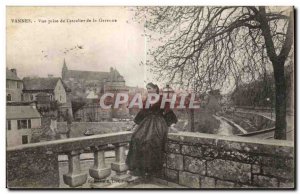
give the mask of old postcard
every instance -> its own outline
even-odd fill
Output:
[[[294,50],[294,7],[250,6],[143,6],[137,7],[115,6],[6,6],[6,151],[7,189],[41,188],[54,189],[145,189],[295,189],[295,145]]]

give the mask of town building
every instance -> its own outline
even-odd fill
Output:
[[[22,80],[18,77],[16,69],[10,69],[6,68],[6,101],[9,102],[16,102],[23,101],[23,97],[22,92],[23,88],[23,84]]]
[[[89,95],[92,90],[95,96],[96,95],[100,96],[104,93],[110,91],[116,92],[117,91],[124,90],[128,92],[128,90],[126,87],[124,78],[118,71],[118,70],[111,67],[109,72],[90,71],[72,70],[68,69],[67,65],[64,59],[62,70],[62,78],[63,82],[67,85],[67,87],[71,89],[72,96],[75,98],[81,97],[85,98]]]
[[[44,96],[42,97],[48,96],[47,99],[49,96],[50,101],[56,101],[61,104],[63,104],[67,102],[67,93],[66,88],[63,83],[61,79],[62,78],[55,77],[39,78],[34,78],[24,77],[23,80],[24,87],[23,89],[24,97],[24,101],[35,101],[37,100],[37,96],[39,97]]]
[[[15,146],[23,144],[31,143],[32,136],[34,132],[34,130],[37,130],[41,128],[41,116],[39,112],[37,110],[35,104],[29,105],[17,104],[19,105],[7,105],[6,108],[6,135],[7,139],[6,139],[8,147]]]
[[[87,121],[91,120],[94,121],[109,120],[113,118],[128,118],[129,114],[128,104],[122,104],[122,106],[117,109],[105,110],[100,107],[95,98],[98,98],[98,103],[101,96],[105,93],[111,93],[115,94],[120,93],[128,93],[128,89],[124,77],[119,73],[117,69],[111,67],[109,72],[89,71],[74,70],[70,70],[67,66],[66,62],[64,59],[62,70],[62,79],[66,86],[71,89],[72,100],[76,100],[81,99],[87,104],[79,109],[77,114],[74,113],[77,118],[82,118],[82,121]]]

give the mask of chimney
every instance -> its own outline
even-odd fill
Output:
[[[11,69],[11,72],[15,74],[16,76],[17,74],[17,70],[15,69]]]
[[[37,109],[36,104],[36,102],[31,102],[30,104],[33,109]]]

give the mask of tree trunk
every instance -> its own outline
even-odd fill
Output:
[[[259,21],[261,25],[262,35],[264,36],[266,47],[267,53],[273,66],[274,71],[275,87],[275,110],[276,118],[274,139],[281,139],[286,140],[286,86],[284,74],[284,64],[292,47],[294,39],[294,14],[292,10],[290,13],[289,22],[288,24],[285,41],[278,56],[276,53],[276,50],[274,46],[274,41],[273,43],[270,27],[266,15],[266,11],[265,7],[259,7],[259,12],[257,12],[258,21]]]
[[[276,100],[275,107],[276,120],[275,125],[275,131],[274,138],[277,139],[285,140],[286,138],[286,86],[284,74],[284,61],[278,61],[278,64],[273,64],[274,69],[275,87],[275,95],[276,93],[275,100]]]

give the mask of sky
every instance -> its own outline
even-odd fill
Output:
[[[7,59],[6,63],[8,68],[16,68],[18,73],[19,77],[30,76],[46,77],[49,73],[55,76],[61,76],[61,70],[64,58],[69,69],[75,70],[98,71],[109,71],[110,67],[116,68],[124,77],[128,86],[134,86],[145,87],[146,77],[152,77],[146,73],[146,69],[140,62],[146,60],[146,56],[147,44],[145,39],[142,35],[144,29],[143,25],[132,21],[133,13],[128,8],[122,7],[8,7],[6,20],[7,26],[6,30],[7,38],[6,51],[7,49]],[[116,20],[118,22],[60,23],[61,19],[81,20],[92,19],[99,21],[99,19]],[[13,23],[11,19],[30,19],[32,23]],[[52,23],[48,24],[48,20],[58,20],[58,23]],[[42,20],[46,20],[46,23],[41,23]]]
[[[7,37],[6,52],[7,56],[6,64],[8,68],[16,68],[20,78],[27,76],[34,76],[45,77],[49,74],[56,76],[60,76],[64,58],[69,69],[74,70],[99,71],[109,72],[111,66],[116,68],[125,79],[128,86],[137,86],[145,88],[146,83],[151,81],[164,88],[163,84],[157,82],[152,74],[146,70],[144,65],[147,58],[146,52],[152,45],[157,46],[155,43],[147,41],[144,36],[144,25],[133,21],[134,12],[128,7],[67,7],[7,7],[6,30]],[[117,22],[62,23],[59,21],[67,19],[74,20],[80,19],[84,20],[88,19],[117,20]],[[32,23],[13,23],[11,19],[31,19]],[[48,23],[48,20],[56,20],[60,22],[57,23]],[[233,86],[224,89],[226,93],[233,88]],[[276,6],[271,9],[279,9]],[[40,22],[42,19],[45,23]]]

